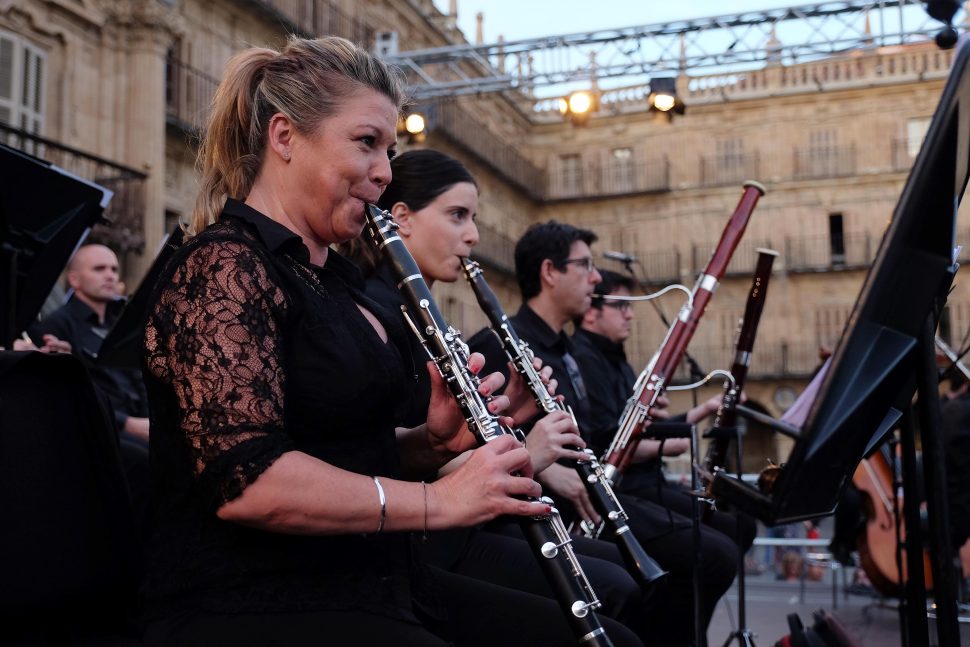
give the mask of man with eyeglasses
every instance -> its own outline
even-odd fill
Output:
[[[632,278],[607,270],[601,270],[602,281],[597,285],[590,309],[580,318],[575,321],[576,331],[573,337],[576,358],[588,387],[589,409],[586,425],[593,450],[600,456],[608,446],[616,433],[618,421],[633,390],[637,375],[626,359],[624,343],[630,335],[635,312],[631,302],[621,298],[631,296],[635,283]],[[654,502],[687,518],[692,514],[693,498],[686,487],[666,483],[659,455],[661,448],[660,441],[645,439],[640,442],[633,463],[626,471],[619,486],[623,491]],[[738,539],[738,517],[741,521],[741,544],[749,549],[756,533],[756,525],[752,517],[715,511],[706,518],[707,523],[733,541]],[[721,399],[718,394],[676,418],[695,424],[717,412]],[[689,440],[685,438],[667,439],[662,446],[664,456],[676,456],[690,450]]]
[[[511,321],[517,333],[552,372],[552,378],[558,382],[557,391],[574,410],[584,439],[590,444],[590,389],[596,386],[584,378],[577,361],[575,344],[565,331],[568,323],[584,316],[592,304],[595,287],[602,278],[594,263],[590,247],[597,239],[593,232],[554,221],[531,226],[515,246],[515,269],[523,303]],[[630,516],[630,527],[643,547],[670,575],[664,592],[650,599],[650,611],[644,619],[643,635],[650,635],[651,644],[670,646],[691,644],[693,635],[692,574],[695,567],[691,524],[689,520],[652,502],[619,492],[620,501]],[[699,604],[704,626],[709,622],[717,601],[730,586],[736,573],[734,546],[723,534],[702,527],[699,570],[705,575]],[[599,522],[599,518],[575,469],[567,465],[553,464],[536,477],[547,495],[552,496],[567,523],[575,517]],[[486,357],[485,372],[501,371],[508,377],[507,359],[495,335],[487,327],[469,339],[470,348]]]

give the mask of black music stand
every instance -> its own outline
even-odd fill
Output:
[[[712,492],[772,525],[832,514],[858,463],[894,419],[909,408],[914,390],[920,391],[918,415],[927,485],[934,577],[940,642],[944,645],[959,644],[954,577],[945,496],[946,489],[935,362],[934,332],[957,266],[953,259],[957,209],[967,184],[970,161],[970,48],[963,38],[954,60],[952,70],[927,134],[833,358],[794,447],[770,494],[765,494],[722,471],[713,480]],[[922,543],[916,497],[907,497],[907,552],[909,562],[907,634],[917,643],[926,643],[927,627],[922,563]],[[916,486],[915,447],[912,425],[904,425],[903,448],[904,478],[910,487]]]
[[[101,214],[113,195],[111,191],[75,176],[60,168],[0,143],[0,273],[4,278],[0,283],[0,346],[12,347],[13,340],[32,322],[69,259],[96,223],[105,222]]]

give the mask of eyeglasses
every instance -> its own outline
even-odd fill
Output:
[[[581,257],[583,258],[567,259],[561,262],[560,266],[563,268],[567,265],[571,264],[575,264],[584,270],[588,273],[595,269],[594,261],[592,257]]]
[[[624,301],[608,300],[609,301],[604,301],[602,305],[608,307],[618,310],[622,313],[626,313],[632,311],[632,303],[628,301]]]

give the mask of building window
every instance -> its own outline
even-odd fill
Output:
[[[906,129],[906,147],[909,157],[914,158],[918,153],[927,132],[930,121],[929,117],[908,119]]]
[[[560,156],[560,164],[561,172],[560,176],[561,186],[561,192],[564,197],[582,195],[583,185],[581,158],[579,154],[567,154]]]
[[[829,241],[832,266],[839,266],[844,265],[846,260],[845,253],[845,240],[843,226],[843,217],[842,213],[831,213],[829,216]]]
[[[622,147],[611,150],[611,158],[606,173],[606,179],[604,189],[604,193],[619,193],[634,190],[634,175],[633,152],[632,148]]]
[[[34,133],[40,133],[43,127],[45,66],[45,56],[43,52],[16,35],[0,31],[0,123]]]

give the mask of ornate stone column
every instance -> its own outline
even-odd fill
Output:
[[[114,88],[118,119],[118,153],[127,164],[146,173],[143,225],[145,244],[142,254],[130,256],[126,279],[136,286],[154,258],[164,235],[165,209],[166,115],[165,77],[167,52],[179,34],[183,31],[174,0],[101,0],[106,15],[105,38],[109,48],[118,54],[113,66],[116,75]]]

